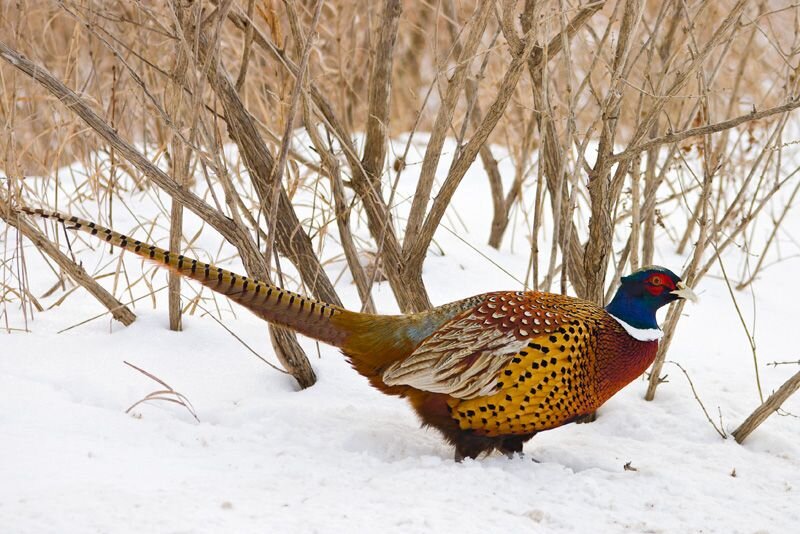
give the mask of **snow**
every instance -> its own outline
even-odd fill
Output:
[[[136,303],[137,321],[127,329],[107,317],[78,324],[104,311],[86,292],[77,289],[62,304],[26,320],[16,301],[0,305],[12,330],[0,338],[0,532],[499,532],[792,532],[800,521],[800,418],[773,415],[742,445],[721,438],[707,421],[684,375],[672,364],[664,366],[670,380],[659,387],[655,402],[644,402],[645,380],[636,381],[604,405],[596,423],[568,426],[540,434],[527,444],[523,458],[494,455],[457,464],[436,431],[422,429],[406,401],[381,395],[351,369],[335,349],[301,338],[320,381],[309,390],[297,391],[293,379],[265,365],[205,312],[184,316],[184,333],[169,332],[164,291]],[[752,353],[723,280],[712,272],[695,288],[702,300],[686,307],[668,357],[685,367],[710,415],[729,433],[759,404]],[[485,246],[491,217],[486,179],[477,164],[467,175],[445,222],[454,232],[440,231],[425,266],[424,279],[437,305],[487,290],[520,289],[528,263],[528,225],[519,213],[500,252]],[[799,260],[786,251],[797,245],[784,238],[785,260],[768,269],[751,290],[734,293],[749,326],[755,324],[761,380],[767,395],[797,370],[796,366],[766,366],[769,361],[798,359],[794,284]],[[263,322],[222,298],[202,304],[263,357],[275,362]],[[162,386],[126,365],[125,360],[160,378],[191,401],[200,422],[180,405],[155,401],[143,403],[127,414],[125,409]],[[91,273],[116,271],[117,257],[89,239],[72,243],[75,254]],[[31,292],[39,297],[55,283],[52,272],[29,242],[23,243]],[[152,193],[123,193],[142,221],[156,214]],[[679,271],[689,258],[676,256],[666,236],[660,236],[657,262]],[[129,294],[123,281],[107,277],[100,281],[124,301],[149,291],[140,281]],[[215,258],[230,258],[229,247],[218,253],[218,239],[206,228],[196,245]],[[387,285],[379,284],[373,292],[379,309],[390,314],[397,309]],[[348,274],[336,286],[347,306],[357,307],[358,296]],[[130,281],[153,269],[127,254],[123,263]],[[137,225],[132,213],[117,209],[113,226],[126,233]],[[12,266],[16,236],[0,227],[4,257]],[[419,165],[406,169],[397,198],[411,194]],[[80,216],[105,215],[102,202],[86,201]],[[344,268],[340,258],[325,265],[334,280]],[[161,271],[147,276],[155,290],[166,284]],[[785,411],[800,414],[800,395],[784,404]],[[786,234],[800,230],[800,218],[790,214]],[[156,241],[166,243],[165,219],[154,231]],[[339,251],[329,235],[324,256],[334,258]],[[185,236],[192,236],[200,224],[189,214]],[[195,297],[199,287],[183,285],[185,301]],[[49,307],[64,295],[59,291],[41,301]],[[510,177],[511,162],[505,159],[502,168]],[[398,213],[406,213],[409,202],[400,202]],[[6,270],[0,279],[15,287]],[[362,221],[356,232],[367,235]]]

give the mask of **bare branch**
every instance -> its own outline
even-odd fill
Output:
[[[800,388],[800,372],[798,372],[790,378],[776,391],[771,395],[735,430],[732,433],[737,443],[743,443],[746,438],[762,423],[774,412],[779,409],[786,400]]]
[[[429,202],[435,175],[448,129],[452,120],[457,100],[463,89],[471,63],[481,39],[493,5],[492,0],[481,0],[470,21],[470,30],[456,63],[456,67],[452,76],[447,82],[447,88],[434,123],[423,161],[418,184],[409,215],[403,247],[405,257],[419,257],[418,236],[425,220],[425,212]],[[428,242],[424,236],[421,241],[426,241],[425,250]]]
[[[627,149],[610,157],[611,163],[627,162],[641,153],[665,144],[673,144],[694,137],[703,136],[731,129],[743,124],[779,114],[786,113],[800,107],[800,97],[795,97],[785,104],[760,111],[754,109],[751,113],[728,120],[661,136]]]
[[[377,46],[369,84],[369,101],[364,152],[362,159],[363,168],[375,183],[379,182],[385,164],[392,89],[392,71],[394,52],[402,6],[400,0],[385,0],[383,10]]]

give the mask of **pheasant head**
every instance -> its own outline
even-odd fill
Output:
[[[627,276],[621,278],[621,283],[613,299],[606,307],[606,311],[620,322],[639,330],[654,330],[659,328],[656,319],[656,310],[676,300],[682,299],[697,300],[695,293],[683,283],[680,277],[668,269],[657,266],[650,266],[638,270]]]

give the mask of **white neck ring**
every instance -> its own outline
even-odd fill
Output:
[[[659,328],[651,328],[645,329],[637,328],[627,323],[621,319],[611,314],[609,314],[613,319],[617,321],[630,336],[639,341],[655,341],[661,339],[665,333]]]

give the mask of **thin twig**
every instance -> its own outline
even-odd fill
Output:
[[[727,439],[727,434],[721,424],[719,428],[710,416],[701,400],[687,371],[682,365],[675,361],[666,361],[678,367],[683,373],[689,384],[695,399],[696,399],[708,421],[714,429],[723,439]]]
[[[127,361],[122,362],[132,368],[163,386],[166,390],[160,390],[152,392],[130,406],[125,412],[126,414],[131,412],[137,406],[142,403],[153,400],[161,400],[178,404],[184,407],[199,424],[200,421],[195,410],[188,398],[184,395],[176,391],[165,382],[154,375]]]

